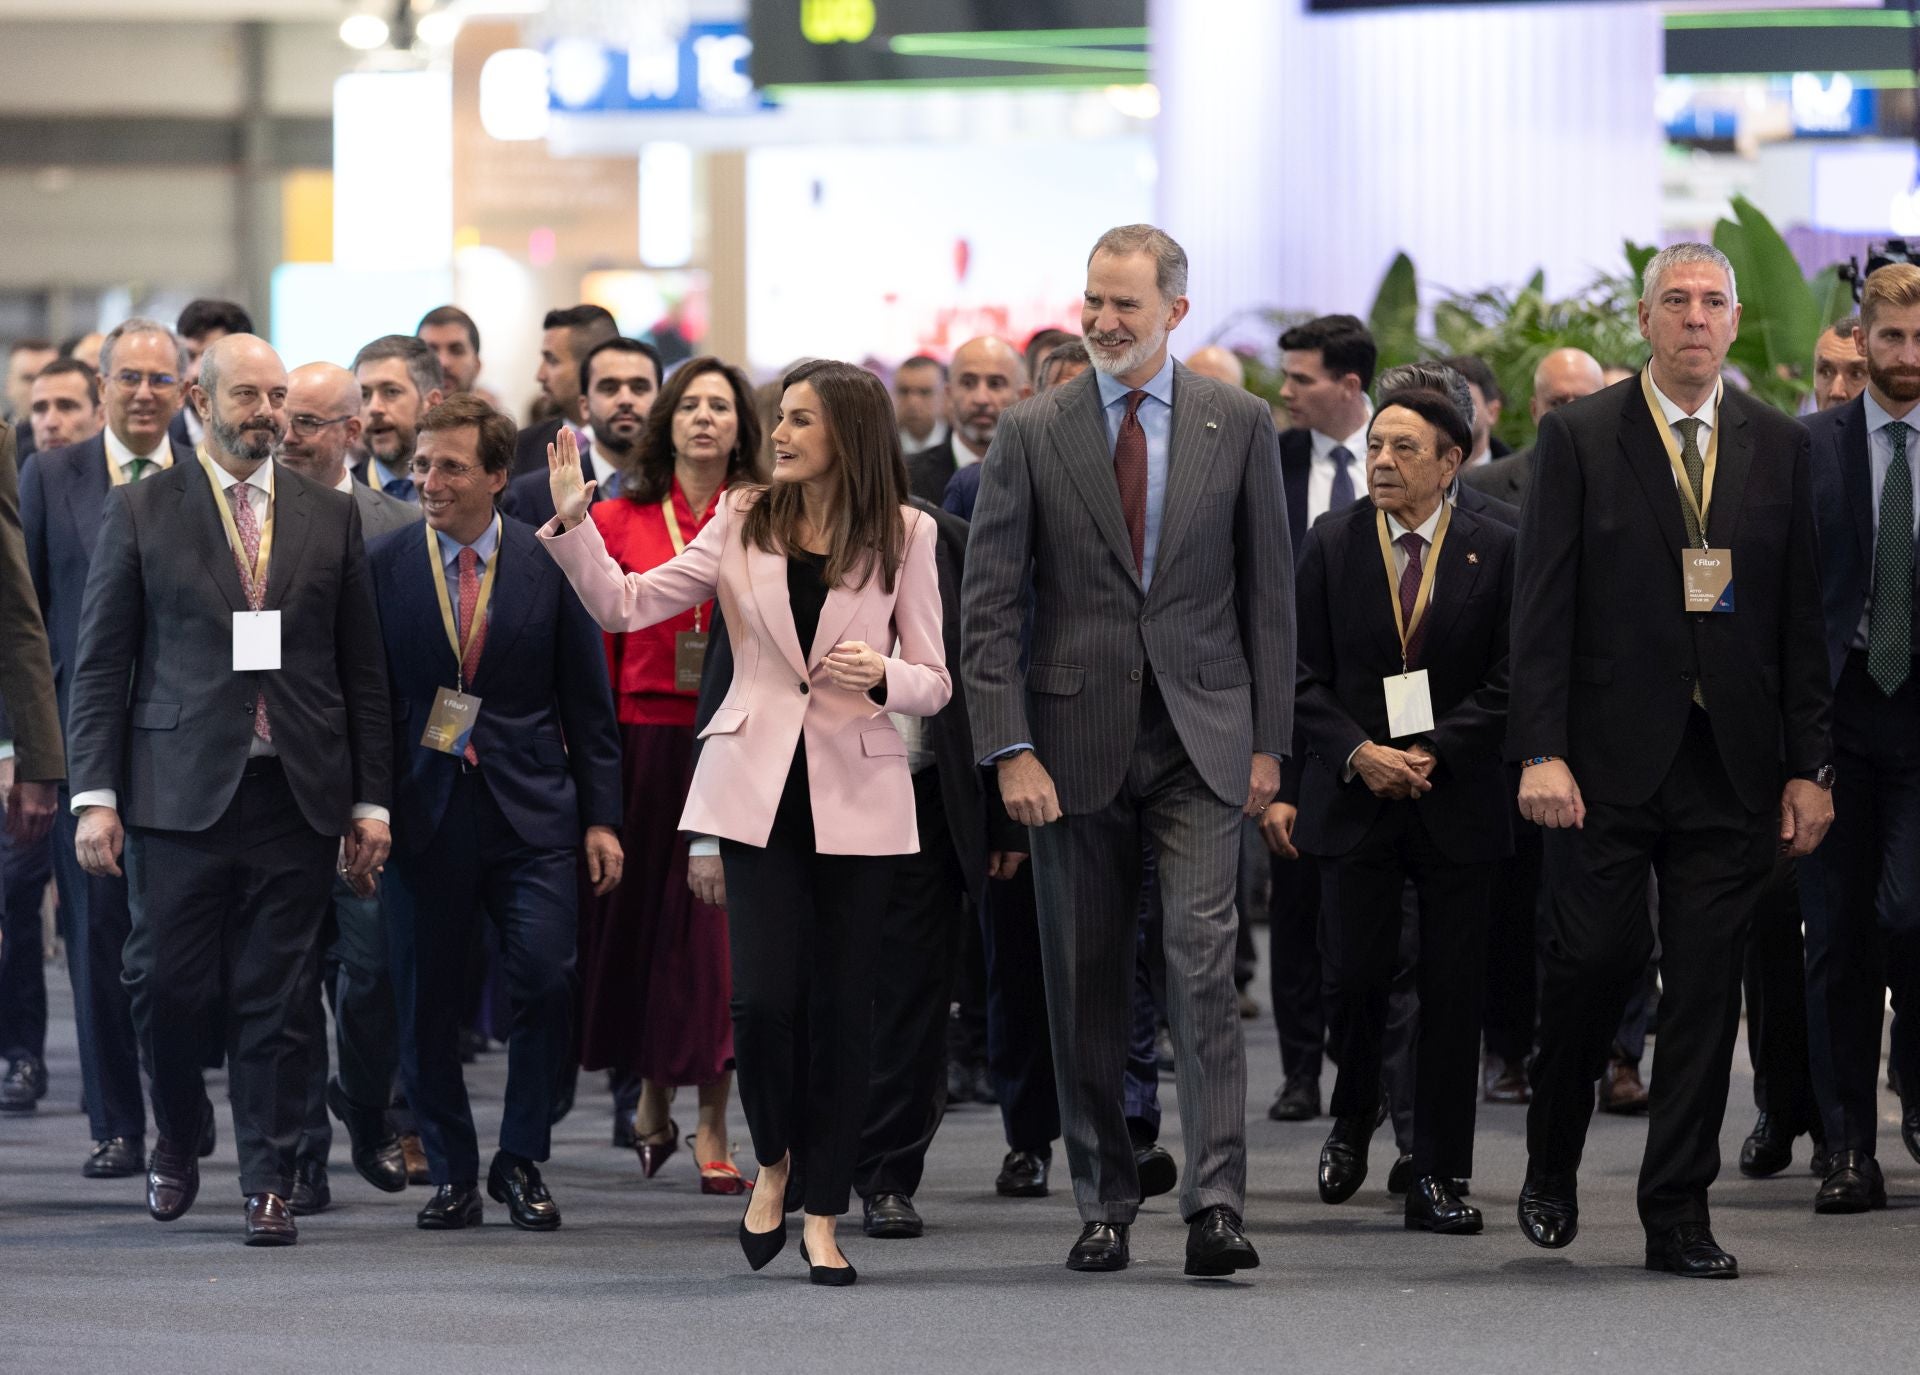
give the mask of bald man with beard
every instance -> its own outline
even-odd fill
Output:
[[[1033,394],[1026,364],[1020,352],[1003,338],[984,336],[967,341],[955,352],[948,371],[947,405],[951,431],[946,440],[908,458],[910,493],[936,505],[941,504],[951,478],[961,468],[975,465],[986,457],[1002,413],[1015,402]]]

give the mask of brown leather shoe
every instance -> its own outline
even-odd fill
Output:
[[[1500,1059],[1489,1057],[1483,1072],[1483,1099],[1488,1104],[1524,1105],[1530,1102],[1530,1090],[1523,1065],[1511,1064]]]
[[[1610,1062],[1600,1083],[1598,1094],[1598,1105],[1601,1111],[1617,1114],[1633,1114],[1648,1111],[1649,1096],[1636,1064],[1622,1059],[1615,1059]]]
[[[245,1204],[246,1246],[287,1246],[297,1243],[296,1224],[285,1200],[274,1192],[250,1195]]]
[[[147,1165],[147,1199],[150,1215],[158,1221],[167,1222],[177,1219],[190,1209],[197,1196],[200,1181],[197,1155],[192,1148],[181,1150],[163,1138],[157,1140]]]
[[[399,1139],[405,1163],[408,1184],[428,1184],[432,1183],[429,1165],[418,1133],[404,1133]]]

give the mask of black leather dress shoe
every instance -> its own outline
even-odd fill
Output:
[[[1831,1170],[1817,1192],[1814,1207],[1815,1213],[1832,1215],[1855,1214],[1886,1207],[1886,1192],[1881,1168],[1873,1156],[1857,1149],[1833,1153]]]
[[[1319,1081],[1301,1076],[1286,1080],[1268,1111],[1269,1119],[1275,1121],[1302,1121],[1316,1119],[1322,1110]]]
[[[198,1158],[205,1159],[211,1156],[217,1148],[217,1126],[215,1110],[210,1100],[207,1100],[197,1150]]]
[[[417,1215],[416,1224],[422,1230],[458,1230],[481,1225],[483,1216],[483,1201],[475,1183],[440,1185]]]
[[[297,1162],[293,1187],[286,1200],[287,1209],[295,1216],[307,1216],[323,1211],[331,1205],[331,1195],[326,1166],[317,1160],[303,1159]]]
[[[1901,1136],[1904,1144],[1916,1163],[1920,1163],[1920,1102],[1913,1106],[1906,1108],[1903,1113],[1901,1125]]]
[[[1522,1231],[1531,1243],[1549,1249],[1558,1249],[1569,1245],[1578,1234],[1578,1209],[1575,1177],[1571,1172],[1560,1174],[1535,1170],[1530,1165],[1518,1199],[1517,1214]]]
[[[1325,1203],[1336,1204],[1346,1201],[1357,1191],[1366,1178],[1368,1170],[1367,1153],[1370,1140],[1378,1125],[1378,1118],[1370,1111],[1362,1116],[1337,1117],[1320,1155],[1318,1170],[1318,1185],[1320,1196]]]
[[[1007,1153],[995,1182],[996,1192],[1002,1197],[1025,1198],[1045,1197],[1048,1193],[1049,1160],[1047,1156],[1028,1151],[1012,1150]]]
[[[1124,1270],[1130,1262],[1127,1224],[1087,1223],[1068,1255],[1067,1269],[1086,1272],[1112,1272]]]
[[[81,1170],[84,1177],[98,1179],[132,1177],[143,1173],[146,1163],[143,1143],[137,1138],[111,1137],[97,1142]]]
[[[408,1185],[409,1172],[400,1137],[391,1127],[384,1111],[365,1108],[349,1099],[336,1077],[329,1080],[326,1090],[326,1101],[334,1116],[339,1119],[349,1135],[350,1158],[357,1172],[371,1185],[384,1192],[400,1192]]]
[[[878,1239],[910,1239],[922,1237],[924,1229],[923,1221],[915,1209],[909,1196],[898,1193],[879,1193],[867,1200],[863,1220],[863,1231],[868,1237]]]
[[[1823,1180],[1831,1173],[1833,1158],[1822,1143],[1816,1138],[1813,1144],[1813,1152],[1808,1163],[1809,1173]]]
[[[36,1111],[38,1101],[47,1093],[47,1079],[44,1063],[37,1055],[22,1055],[11,1060],[5,1075],[0,1077],[0,1112],[24,1113]]]
[[[1405,1229],[1449,1235],[1468,1235],[1481,1233],[1484,1218],[1479,1210],[1461,1201],[1452,1180],[1430,1175],[1414,1179],[1406,1195]]]
[[[200,1182],[198,1160],[192,1153],[175,1149],[164,1139],[157,1141],[147,1166],[147,1196],[149,1212],[158,1221],[172,1221],[184,1214],[194,1203]]]
[[[1738,1163],[1741,1173],[1749,1177],[1762,1178],[1778,1174],[1792,1163],[1794,1138],[1799,1134],[1779,1116],[1762,1111],[1758,1116],[1753,1129],[1743,1142]]]
[[[1164,1148],[1155,1143],[1135,1147],[1136,1170],[1142,1198],[1151,1198],[1172,1192],[1178,1184],[1178,1168],[1171,1154]]]
[[[545,1186],[537,1166],[532,1162],[502,1151],[496,1154],[489,1171],[487,1192],[494,1201],[507,1204],[511,1222],[516,1228],[532,1231],[552,1231],[561,1225],[560,1212]]]
[[[1240,1216],[1227,1206],[1215,1205],[1202,1210],[1190,1221],[1184,1274],[1198,1277],[1221,1277],[1239,1270],[1258,1268],[1259,1256],[1245,1234]]]
[[[249,1246],[289,1246],[297,1243],[297,1227],[288,1202],[275,1193],[249,1195],[245,1204],[245,1244]]]
[[[1727,1279],[1738,1278],[1738,1261],[1717,1244],[1707,1224],[1687,1222],[1648,1239],[1645,1265],[1647,1269],[1675,1274],[1685,1277]]]
[[[1415,1179],[1413,1158],[1411,1154],[1400,1154],[1390,1168],[1386,1182],[1386,1191],[1393,1195],[1403,1195],[1408,1193]]]

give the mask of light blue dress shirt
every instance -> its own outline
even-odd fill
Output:
[[[1136,413],[1147,440],[1147,487],[1141,577],[1143,590],[1151,586],[1168,480],[1173,396],[1173,359],[1170,352],[1158,373],[1142,388],[1147,394]],[[1126,398],[1131,390],[1122,382],[1102,372],[1095,373],[1111,451],[1116,446],[1126,414]]]
[[[476,576],[484,581],[487,569],[498,548],[501,537],[501,519],[497,514],[482,534],[469,546],[461,544],[443,532],[435,531],[443,566],[443,573],[450,603],[454,610],[457,623],[459,612],[459,580],[458,559],[462,550],[471,546],[477,557]]]
[[[1863,397],[1868,438],[1873,544],[1867,552],[1868,566],[1871,571],[1878,542],[1883,491],[1892,462],[1893,446],[1889,427],[1895,423],[1905,423],[1908,427],[1906,450],[1909,477],[1914,483],[1916,493],[1915,508],[1916,533],[1920,535],[1920,409],[1909,412],[1903,421],[1897,422],[1868,391]],[[1868,646],[1872,599],[1869,595],[1852,647],[1864,651]]]

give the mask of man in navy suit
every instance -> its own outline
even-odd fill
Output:
[[[1814,1206],[1821,1213],[1857,1213],[1886,1206],[1885,1187],[1875,1153],[1878,1069],[1884,989],[1891,988],[1896,1021],[1890,1056],[1902,1097],[1901,1133],[1907,1149],[1920,1161],[1920,906],[1920,676],[1914,525],[1920,494],[1913,477],[1920,458],[1920,267],[1890,263],[1868,276],[1854,339],[1869,369],[1866,392],[1846,404],[1809,417],[1827,651],[1833,684],[1834,822],[1825,843],[1799,865],[1801,900],[1806,926],[1807,1011],[1813,1082],[1831,1161]]]
[[[192,449],[167,437],[185,391],[186,351],[164,323],[136,317],[121,324],[103,342],[101,359],[107,427],[82,443],[38,453],[21,476],[21,508],[30,568],[48,632],[62,724],[66,727],[84,595],[95,545],[111,491],[195,459]],[[77,822],[63,788],[55,824],[54,873],[63,909],[83,1087],[94,1147],[82,1171],[90,1178],[138,1176],[145,1168],[145,1111],[130,999],[122,983],[122,952],[131,929],[127,885],[123,875],[88,875],[74,854]]]
[[[615,336],[592,346],[579,364],[579,381],[587,433],[576,433],[584,463],[590,465],[597,483],[590,494],[590,504],[619,495],[624,469],[638,450],[652,405],[659,392],[663,371],[659,352],[645,341]],[[500,499],[501,512],[539,529],[555,516],[543,450],[541,466],[513,477]]]
[[[550,1154],[550,1109],[569,1048],[581,847],[597,894],[615,886],[622,869],[620,744],[600,633],[528,526],[498,516],[494,505],[514,462],[512,423],[471,393],[435,405],[424,417],[412,466],[426,527],[398,530],[376,541],[369,552],[386,647],[395,734],[396,847],[384,884],[403,1071],[437,1191],[416,1219],[423,1230],[452,1230],[482,1221],[477,1138],[460,1066],[459,1035],[465,963],[476,923],[490,918],[498,927],[512,1012],[504,1117],[486,1188],[522,1230],[552,1230],[561,1218],[537,1168]]]

